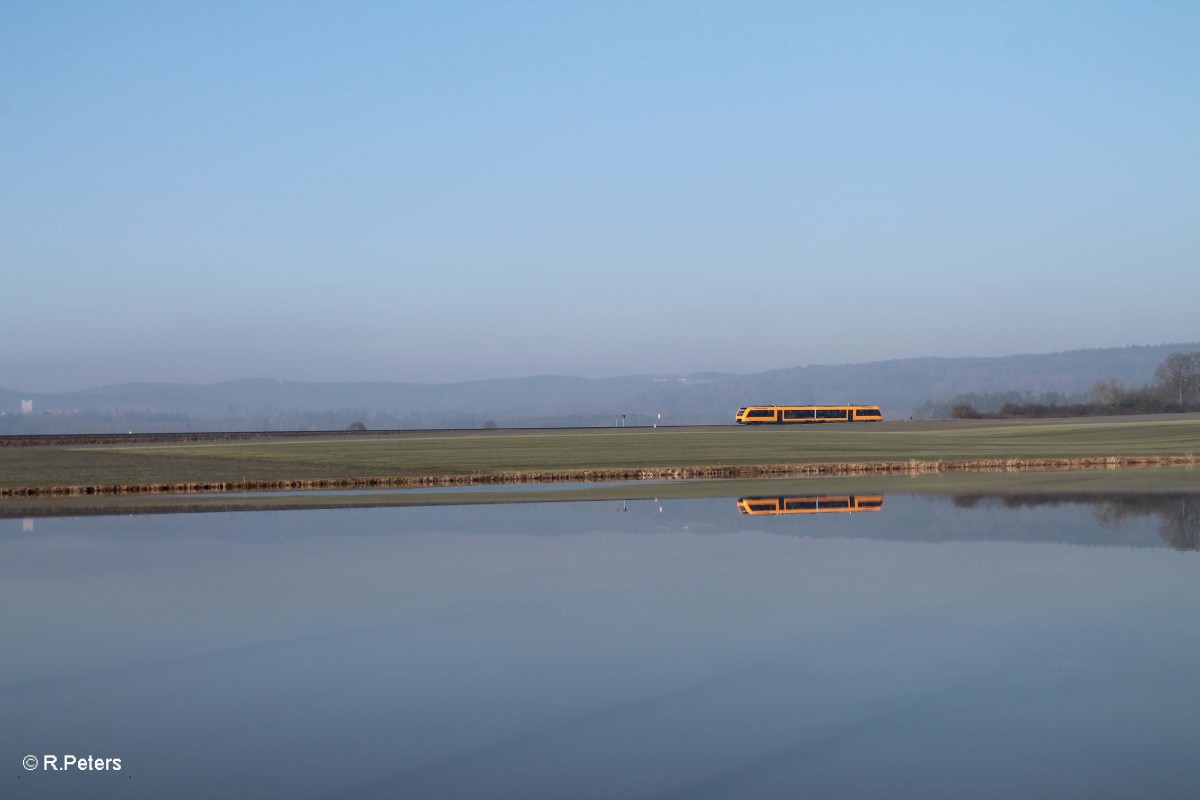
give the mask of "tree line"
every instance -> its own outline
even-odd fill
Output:
[[[1172,353],[1155,369],[1153,382],[1137,388],[1127,386],[1117,378],[1104,378],[1094,383],[1086,402],[1067,403],[1024,401],[1007,401],[996,411],[989,412],[979,411],[974,403],[961,396],[951,402],[950,413],[951,418],[966,419],[1029,417],[1061,417],[1162,413],[1200,411],[1200,351],[1186,353]]]

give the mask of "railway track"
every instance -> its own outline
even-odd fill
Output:
[[[127,444],[167,444],[329,438],[370,438],[388,436],[475,434],[502,435],[507,433],[566,432],[575,433],[592,431],[607,432],[654,430],[652,426],[603,427],[501,428],[485,430],[476,428],[347,430],[289,431],[232,431],[216,432],[52,434],[0,436],[0,448],[13,447],[68,446]],[[715,425],[658,426],[678,431],[717,429],[739,427],[732,424]]]

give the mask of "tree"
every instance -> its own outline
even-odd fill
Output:
[[[1103,406],[1116,406],[1127,393],[1127,389],[1120,380],[1114,377],[1098,380],[1091,389],[1089,399],[1092,404]]]
[[[1195,393],[1195,386],[1200,365],[1200,353],[1173,353],[1166,358],[1155,371],[1155,377],[1163,392],[1183,406],[1186,398],[1190,399]]]
[[[361,421],[354,421],[347,426],[346,430],[351,431],[364,431],[367,429],[365,424]]]
[[[1191,377],[1190,392],[1185,394],[1185,396],[1189,395],[1193,403],[1200,404],[1200,351],[1188,354],[1191,364]]]

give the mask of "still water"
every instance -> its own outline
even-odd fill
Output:
[[[0,521],[0,796],[18,798],[956,798],[1192,798],[1200,784],[1200,568],[1200,495],[1007,498],[889,495],[882,497],[737,498]],[[120,770],[46,770],[47,756],[120,760]]]

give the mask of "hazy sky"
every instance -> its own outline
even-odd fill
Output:
[[[592,376],[653,372],[738,371],[928,355],[991,355],[1200,339],[1200,2],[755,3],[751,2],[109,3],[0,0],[0,388],[53,390],[133,380],[213,381],[254,376],[309,380],[440,381],[550,373]]]

